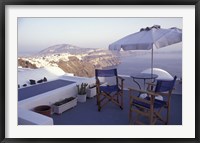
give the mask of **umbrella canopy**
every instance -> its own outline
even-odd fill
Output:
[[[168,29],[164,29],[162,28],[158,25],[153,25],[155,26],[140,29],[140,31],[133,34],[127,36],[109,45],[109,50],[115,50],[120,51],[122,48],[124,51],[131,50],[148,50],[152,49],[151,68],[153,71],[153,46],[154,44],[156,48],[160,48],[177,43],[182,41],[182,30],[175,27],[170,28]],[[154,71],[150,72],[153,73],[153,72]]]
[[[154,45],[158,48],[160,48],[173,44],[177,43],[182,41],[182,30],[174,27],[173,28],[165,29],[159,27],[161,26],[156,25],[155,26],[140,29],[140,31],[133,34],[127,36],[109,45],[109,50],[116,50],[120,51],[122,49],[126,51],[127,50],[148,50],[153,48],[153,44]]]

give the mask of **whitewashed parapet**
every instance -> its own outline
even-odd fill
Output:
[[[18,125],[53,125],[54,123],[52,118],[41,114],[35,112],[30,110],[19,108],[18,109]]]

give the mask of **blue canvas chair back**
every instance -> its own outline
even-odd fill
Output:
[[[173,90],[174,85],[177,77],[175,76],[173,80],[168,80],[170,81],[166,80],[157,80],[157,84],[155,90],[155,92],[164,92],[168,91]]]
[[[95,69],[95,76],[98,77],[110,77],[117,76],[117,69],[101,70],[97,69]]]

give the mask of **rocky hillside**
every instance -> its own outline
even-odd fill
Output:
[[[19,57],[18,60],[18,66],[24,67],[27,68],[38,68],[48,66],[55,66],[59,67],[67,73],[72,73],[76,76],[87,77],[93,77],[94,75],[94,69],[97,68],[101,68],[118,65],[120,61],[118,57],[107,50],[99,49],[84,49],[78,50],[81,49],[77,47],[75,48],[71,46],[61,45],[60,46],[56,45],[46,49],[40,52],[36,55],[31,57]]]
[[[32,63],[27,60],[26,60],[19,58],[18,61],[18,66],[20,66],[24,68],[28,68],[35,69],[38,67],[36,65]]]
[[[44,55],[42,56],[47,55],[56,54],[67,53],[75,55],[79,54],[83,54],[86,53],[91,50],[95,50],[91,48],[80,48],[80,47],[68,44],[59,44],[57,45],[51,46],[39,52],[37,55],[41,55],[39,56]]]

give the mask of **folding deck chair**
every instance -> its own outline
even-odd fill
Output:
[[[99,111],[109,102],[111,101],[112,102],[119,106],[122,110],[123,108],[123,83],[124,79],[123,78],[118,76],[117,71],[117,69],[115,69],[103,70],[97,69],[95,70],[96,84],[97,99],[98,111]],[[114,84],[110,85],[105,83],[103,84],[99,84],[102,83],[102,77],[105,80],[107,78],[111,79],[110,78],[114,79]]]
[[[140,115],[148,117],[149,121],[149,124],[154,124],[159,120],[165,123],[166,124],[168,124],[169,120],[170,108],[170,101],[173,88],[174,90],[174,85],[177,77],[175,76],[173,80],[157,80],[157,82],[156,84],[152,83],[146,83],[148,84],[147,91],[137,90],[138,89],[129,88],[130,103],[129,118],[129,123],[138,124],[144,124],[144,122],[141,122],[139,119]],[[165,118],[165,120],[161,115],[161,113],[164,108],[168,109],[167,110],[167,114]],[[141,93],[149,95],[145,98],[144,99],[137,96],[135,95],[138,95],[138,92]],[[155,99],[156,96],[160,96],[159,95],[163,96],[165,98],[162,100]],[[134,123],[132,117],[132,112],[135,112],[136,116],[135,117]]]

